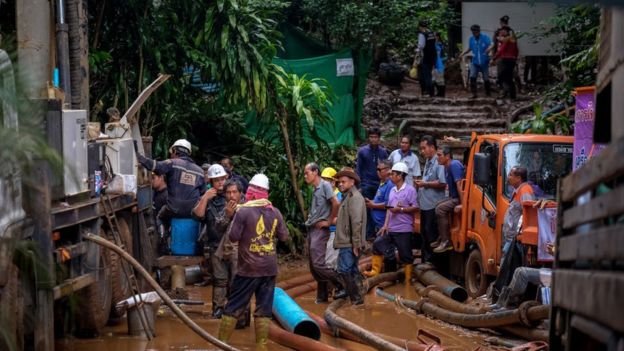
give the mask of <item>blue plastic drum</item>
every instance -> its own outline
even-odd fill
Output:
[[[173,255],[194,255],[196,252],[196,245],[200,227],[198,221],[188,218],[173,218],[171,224],[171,251]]]

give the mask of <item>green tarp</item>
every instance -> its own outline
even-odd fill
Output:
[[[283,26],[281,30],[284,36],[282,45],[284,49],[273,62],[284,68],[287,72],[310,78],[321,78],[327,81],[336,97],[334,102],[329,111],[334,120],[327,125],[318,127],[317,131],[320,138],[332,146],[341,145],[354,145],[356,137],[361,139],[364,135],[361,124],[362,107],[366,78],[371,61],[371,55],[365,52],[348,49],[333,51],[314,39],[306,37],[301,31],[289,26]],[[247,118],[249,133],[258,133],[258,127],[255,114],[249,114]],[[312,138],[307,138],[307,143],[314,144]]]

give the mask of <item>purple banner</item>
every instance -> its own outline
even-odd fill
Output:
[[[604,147],[604,145],[593,143],[593,135],[595,115],[594,98],[594,88],[582,88],[576,90],[576,105],[574,129],[573,171],[575,171],[588,161],[588,159],[598,154]]]

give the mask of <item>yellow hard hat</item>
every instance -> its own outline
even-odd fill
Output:
[[[322,179],[323,178],[326,178],[333,179],[337,172],[334,168],[330,167],[326,167],[328,168],[324,168],[321,174]]]

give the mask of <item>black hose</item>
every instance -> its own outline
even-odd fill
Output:
[[[529,307],[521,311],[521,309],[508,310],[499,312],[494,312],[476,315],[472,314],[459,313],[446,310],[430,302],[425,298],[417,302],[412,300],[399,298],[401,303],[405,306],[416,311],[449,323],[471,328],[480,328],[497,327],[522,323],[524,319],[533,322],[549,318],[549,306],[542,305]],[[377,295],[385,298],[391,301],[397,301],[397,296],[387,293],[380,289],[376,289]]]

